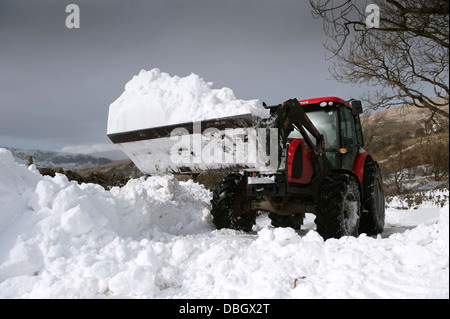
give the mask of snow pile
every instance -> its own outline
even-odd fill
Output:
[[[346,237],[324,241],[315,231],[311,215],[307,215],[304,229],[299,233],[289,228],[271,228],[265,215],[259,219],[253,233],[247,234],[230,230],[215,230],[211,223],[209,209],[210,192],[200,185],[191,181],[179,182],[170,176],[131,180],[126,186],[106,191],[98,185],[69,182],[65,176],[57,174],[54,178],[40,175],[33,166],[29,168],[15,163],[10,152],[0,148],[0,298],[97,298],[120,297],[145,298],[449,298],[449,208],[429,207],[415,211],[425,222],[413,225],[411,219],[404,228],[401,217],[409,212],[388,209],[386,231],[376,238],[363,235],[357,238]]]
[[[119,98],[110,105],[109,112],[107,133],[110,134],[173,124],[189,122],[249,113],[261,117],[268,117],[269,113],[257,99],[251,100],[240,100],[236,98],[232,90],[228,88],[212,89],[213,82],[206,82],[195,73],[185,77],[172,76],[155,68],[149,71],[142,70],[126,84],[125,90]]]
[[[158,246],[149,240],[170,240],[173,236],[209,230],[209,208],[210,192],[191,181],[179,183],[172,177],[158,177],[130,181],[126,186],[106,191],[99,185],[70,182],[63,174],[57,174],[54,178],[40,175],[33,165],[29,169],[14,162],[10,152],[0,148],[0,297],[92,297],[100,293],[140,295],[152,296],[156,284],[148,285],[149,280],[154,281],[154,270],[160,268],[160,262],[153,251]]]

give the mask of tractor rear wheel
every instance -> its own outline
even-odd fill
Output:
[[[317,231],[325,240],[331,238],[339,238],[343,236],[358,236],[358,232],[360,219],[361,204],[359,187],[356,179],[350,175],[332,173],[325,178],[320,187],[318,205],[317,205],[315,222],[317,227]]]
[[[363,206],[363,211],[361,216],[360,233],[365,233],[368,235],[376,235],[382,233],[384,229],[385,219],[385,199],[382,176],[379,166],[376,162],[370,162],[365,164],[363,178],[363,189],[364,193]]]
[[[227,228],[246,231],[247,232],[252,230],[252,228],[256,221],[256,212],[249,209],[248,204],[249,202],[246,195],[246,189],[247,181],[241,173],[231,173],[224,176],[219,180],[213,193],[213,198],[211,201],[212,208],[211,213],[213,217],[213,222],[217,229]]]

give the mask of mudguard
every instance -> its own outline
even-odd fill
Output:
[[[312,152],[306,143],[304,139],[296,138],[289,144],[288,153],[287,163],[288,181],[291,183],[307,184],[311,182],[311,179],[314,171],[311,160]]]
[[[366,161],[373,161],[373,160],[370,154],[366,151],[362,149],[361,148],[355,160],[354,166],[353,169],[354,173],[357,175],[359,182],[361,182],[362,184],[363,179],[364,169],[364,165]]]

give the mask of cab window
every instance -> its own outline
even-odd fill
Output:
[[[342,154],[342,168],[353,169],[354,161],[356,157],[358,149],[357,143],[358,139],[357,139],[354,120],[353,116],[351,112],[348,108],[340,108],[340,139],[341,149],[343,148],[347,149],[347,153]]]
[[[324,136],[325,142],[325,151],[336,150],[337,146],[338,146],[336,132],[336,112],[333,110],[327,110],[319,109],[321,110],[311,111],[307,112],[307,116],[309,117],[311,121],[320,133]],[[288,138],[302,138],[301,133],[294,129],[290,134]],[[315,139],[308,131],[307,133],[309,137],[313,143],[317,143]]]
[[[324,136],[325,144],[325,155],[328,161],[329,168],[333,168],[337,167],[337,159],[336,155],[338,148],[337,132],[336,128],[337,118],[337,113],[335,108],[325,109],[322,108],[314,110],[308,110],[307,115],[310,119],[319,132]],[[300,133],[294,129],[290,134],[288,138],[303,138]],[[307,131],[306,131],[313,144],[316,144],[316,139]]]

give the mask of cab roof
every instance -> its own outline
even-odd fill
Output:
[[[323,97],[307,99],[303,100],[299,100],[300,105],[304,106],[316,104],[321,104],[319,103],[326,102],[328,105],[328,102],[334,102],[332,103],[342,104],[350,108],[352,108],[351,104],[344,100],[338,97],[330,96],[328,97]]]

